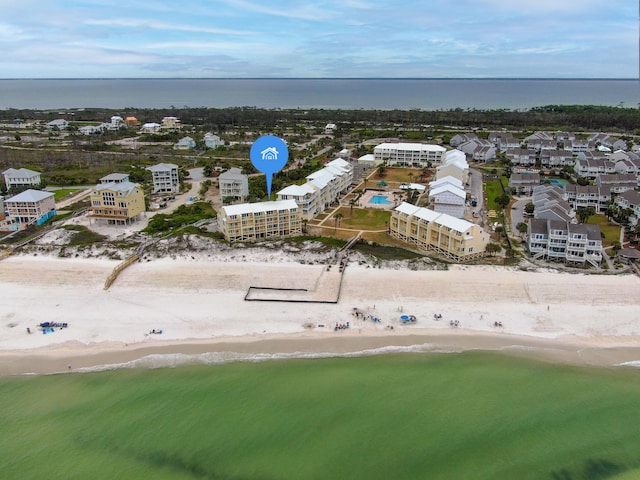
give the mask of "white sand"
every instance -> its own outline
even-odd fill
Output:
[[[340,299],[336,304],[260,302],[243,301],[249,286],[315,289],[324,270],[322,266],[291,263],[238,263],[176,260],[166,259],[137,263],[125,270],[108,292],[103,289],[104,281],[118,261],[90,259],[59,259],[40,257],[11,257],[0,262],[0,366],[7,355],[41,355],[80,352],[101,352],[161,345],[270,338],[305,339],[312,337],[332,338],[385,337],[388,345],[402,335],[458,335],[465,338],[494,336],[553,340],[557,342],[572,341],[598,348],[640,347],[640,278],[629,275],[615,276],[521,271],[506,268],[459,266],[446,271],[386,270],[349,264],[345,272]],[[68,322],[70,327],[44,335],[35,327],[42,321]],[[382,319],[380,325],[353,317],[353,307]],[[418,322],[406,327],[399,322],[402,314],[416,315]],[[335,323],[350,323],[351,329],[333,332]],[[449,320],[459,320],[460,328],[451,328]],[[162,335],[148,334],[153,329],[162,329]],[[433,320],[434,313],[442,313],[442,320]],[[494,322],[502,322],[503,328],[493,326]]]

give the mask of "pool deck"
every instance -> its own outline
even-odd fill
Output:
[[[372,190],[367,190],[363,194],[358,201],[358,206],[365,208],[372,208],[386,210],[390,210],[396,207],[400,203],[394,201],[394,194],[391,192],[384,192]],[[390,203],[370,203],[373,196],[385,196]]]

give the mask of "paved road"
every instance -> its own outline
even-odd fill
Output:
[[[527,203],[531,202],[531,197],[517,197],[518,199],[513,205],[510,212],[511,222],[511,230],[514,235],[518,235],[519,233],[516,227],[520,222],[526,222],[524,215],[524,208]]]

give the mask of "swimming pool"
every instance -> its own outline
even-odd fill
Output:
[[[375,195],[373,196],[372,196],[368,203],[372,204],[381,205],[389,205],[394,203],[390,201],[389,201],[386,195]]]
[[[565,185],[569,182],[565,180],[555,179],[551,179],[550,182],[551,185],[557,186],[561,188],[565,188]]]

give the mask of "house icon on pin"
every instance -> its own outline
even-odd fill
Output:
[[[261,151],[262,160],[277,160],[278,158],[278,152],[275,147],[269,147]]]

